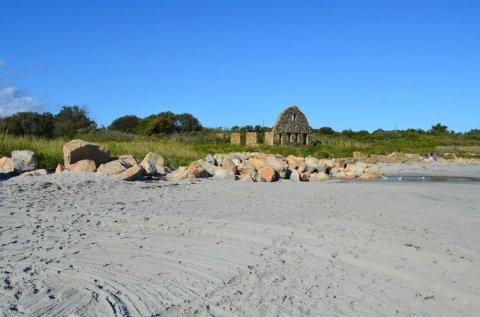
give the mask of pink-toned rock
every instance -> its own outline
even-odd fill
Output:
[[[277,181],[278,177],[276,176],[278,175],[276,170],[272,167],[268,166],[261,168],[258,172],[261,177],[267,182],[273,182]]]
[[[205,178],[213,176],[199,163],[197,162],[192,162],[187,169],[187,172],[192,175],[196,178]]]
[[[265,159],[257,158],[259,157],[253,157],[255,158],[251,158],[249,161],[255,168],[257,171],[264,167],[265,165]]]
[[[13,159],[12,159],[8,157],[4,157],[0,158],[0,173],[7,174],[13,173],[15,170],[14,163]]]
[[[337,160],[334,162],[334,166],[337,168],[345,168],[347,165],[344,160]]]
[[[236,165],[234,164],[233,160],[228,157],[225,157],[222,163],[222,167],[227,170],[229,170],[236,174],[238,174],[238,169]]]
[[[65,169],[65,168],[62,164],[58,164],[55,170],[56,175],[57,174],[62,173]]]
[[[73,164],[70,164],[70,171],[73,172],[95,172],[96,170],[96,168],[95,161],[87,159],[85,160],[81,160]]]

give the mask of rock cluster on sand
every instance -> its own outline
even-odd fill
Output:
[[[277,154],[253,153],[231,153],[229,154],[221,154],[209,155],[204,159],[195,161],[185,168],[181,168],[171,174],[171,179],[188,179],[214,177],[225,179],[240,179],[246,182],[273,182],[283,179],[288,179],[292,181],[322,181],[330,179],[353,179],[357,178],[366,179],[374,179],[382,176],[380,169],[375,166],[370,166],[364,163],[359,162],[347,164],[344,160],[323,160],[312,157],[296,157],[292,155],[285,157]]]
[[[383,173],[375,166],[370,166],[365,163],[357,162],[347,162],[343,160],[324,160],[309,156],[305,158],[291,155],[286,157],[276,154],[256,153],[238,153],[207,155],[207,157],[193,162],[188,167],[182,167],[175,171],[165,166],[165,159],[157,153],[148,153],[141,162],[131,155],[123,155],[112,158],[108,149],[102,145],[74,139],[63,146],[64,158],[64,165],[59,164],[55,169],[55,173],[61,173],[66,170],[72,172],[97,173],[127,181],[133,181],[144,177],[167,176],[173,180],[215,177],[221,179],[239,179],[245,182],[275,182],[281,179],[288,179],[294,182],[323,181],[330,179],[371,179],[380,177]],[[47,170],[37,170],[37,163],[34,153],[30,151],[13,151],[12,158],[4,157],[0,159],[0,172],[7,175],[20,174],[24,176],[38,176],[47,174]]]

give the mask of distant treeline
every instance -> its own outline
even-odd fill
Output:
[[[140,118],[134,115],[128,115],[117,118],[106,128],[99,128],[95,121],[89,117],[88,111],[85,107],[75,106],[64,106],[55,116],[51,113],[19,112],[7,117],[0,117],[0,133],[18,136],[29,135],[47,138],[64,137],[72,138],[77,135],[110,130],[128,134],[148,136],[157,135],[169,135],[186,132],[211,131],[225,131],[225,128],[205,129],[196,117],[189,113],[177,114],[169,111],[153,114],[145,118]],[[336,131],[329,127],[323,127],[312,130],[312,140],[314,144],[323,136],[348,138],[365,141],[372,140],[398,138],[413,138],[421,136],[458,136],[475,140],[480,140],[480,129],[474,129],[464,133],[458,133],[450,129],[445,125],[438,123],[428,130],[414,129],[386,131],[381,129],[370,132],[365,130],[355,131],[350,130]],[[263,132],[272,130],[268,127],[247,125],[242,127],[235,126],[230,129],[231,132],[260,132],[260,138]]]
[[[0,117],[0,133],[5,133],[16,136],[29,135],[48,138],[63,137],[67,137],[71,138],[76,135],[94,132],[98,129],[96,122],[89,117],[87,108],[74,105],[76,106],[65,106],[55,115],[48,112],[44,113],[30,112],[20,112],[4,118]],[[116,118],[107,129],[125,133],[152,136],[151,135],[171,134],[181,132],[190,132],[201,131],[203,128],[199,120],[189,113],[178,114],[169,111],[154,114],[142,119],[134,115],[128,115]]]

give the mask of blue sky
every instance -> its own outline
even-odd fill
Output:
[[[168,110],[178,113],[192,113],[207,127],[259,124],[273,125],[278,113],[294,103],[306,114],[312,127],[330,126],[336,130],[350,129],[357,130],[428,128],[439,121],[458,132],[480,127],[480,1],[403,0],[361,1],[75,1],[39,1],[1,0],[0,8],[0,115],[22,110],[48,111],[56,113],[62,105],[85,104],[98,124],[107,125],[116,118],[130,113],[141,117]]]

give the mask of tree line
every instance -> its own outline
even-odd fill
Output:
[[[72,138],[76,135],[92,132],[98,130],[98,125],[89,115],[86,107],[74,105],[75,106],[63,106],[59,112],[55,115],[49,112],[42,113],[32,112],[18,112],[12,115],[5,117],[0,117],[0,133],[5,133],[18,136],[23,135],[29,135],[48,138],[63,137],[67,137]],[[145,118],[140,118],[134,115],[128,115],[117,118],[106,128],[110,130],[131,134],[147,135],[168,134],[199,131],[203,129],[199,120],[189,113],[178,114],[168,111],[151,115]]]

